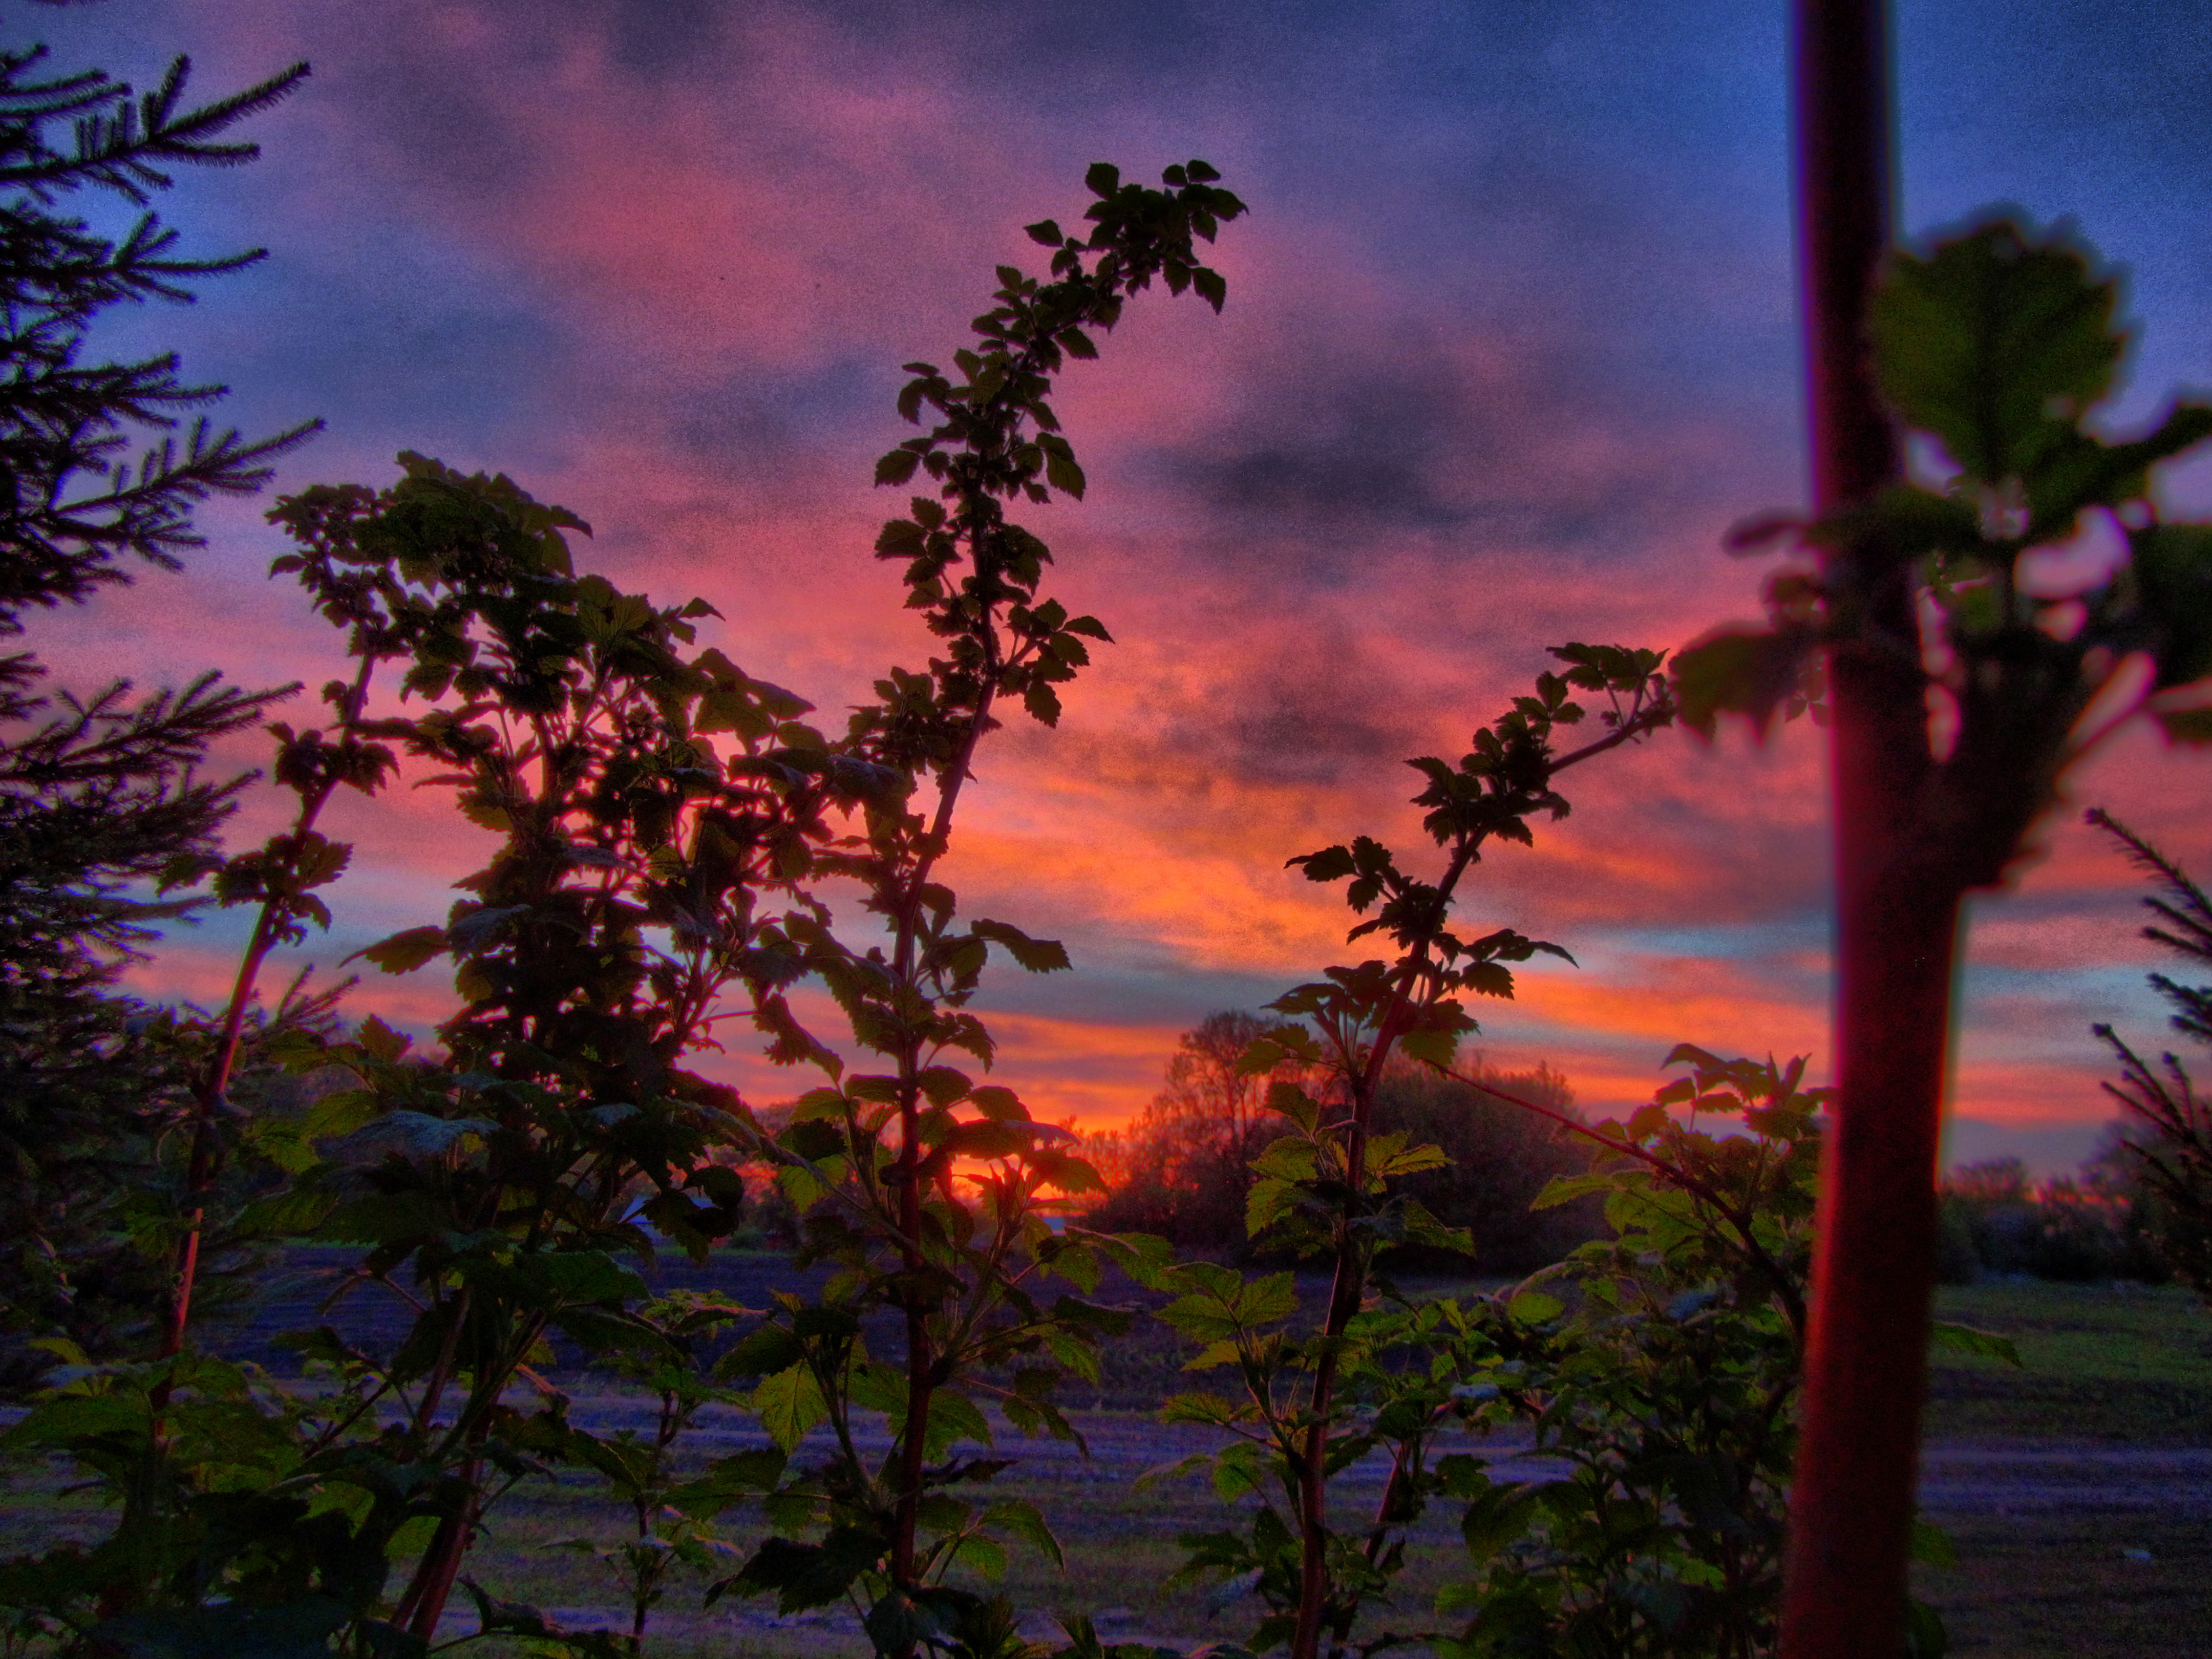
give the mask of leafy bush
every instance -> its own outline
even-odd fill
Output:
[[[1532,1429],[1538,1452],[1565,1460],[1569,1473],[1557,1480],[1495,1483],[1472,1454],[1443,1461],[1443,1491],[1462,1502],[1472,1577],[1446,1592],[1439,1607],[1472,1615],[1460,1634],[1439,1645],[1447,1659],[1522,1654],[1664,1655],[1668,1659],[1757,1654],[1771,1645],[1779,1610],[1784,1500],[1794,1449],[1824,1091],[1801,1088],[1804,1065],[1726,1061],[1685,1044],[1669,1058],[1692,1069],[1627,1121],[1595,1131],[1616,1149],[1590,1174],[1555,1182],[1541,1201],[1601,1195],[1613,1234],[1475,1310],[1458,1357],[1471,1427]],[[1735,1119],[1747,1133],[1717,1135],[1696,1126],[1698,1113]]]
[[[1539,1206],[1538,1198],[1558,1180],[1586,1172],[1590,1161],[1590,1144],[1557,1119],[1579,1120],[1565,1077],[1546,1065],[1525,1073],[1498,1072],[1479,1063],[1465,1069],[1465,1080],[1442,1077],[1431,1069],[1401,1062],[1387,1071],[1376,1093],[1376,1124],[1379,1131],[1437,1146],[1450,1162],[1405,1176],[1400,1188],[1445,1225],[1468,1233],[1471,1249],[1447,1252],[1431,1246],[1407,1245],[1382,1256],[1386,1267],[1468,1269],[1488,1273],[1523,1273],[1554,1262],[1603,1230],[1595,1195]],[[1557,1118],[1530,1111],[1524,1101],[1545,1108]]]

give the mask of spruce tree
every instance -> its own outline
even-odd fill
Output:
[[[214,740],[253,723],[283,691],[247,691],[207,672],[183,688],[142,692],[126,680],[76,688],[20,642],[34,612],[82,604],[145,566],[173,571],[204,540],[193,526],[193,508],[213,494],[250,495],[271,477],[270,462],[320,426],[317,421],[257,441],[213,428],[202,412],[228,388],[185,381],[174,353],[132,362],[84,362],[88,332],[102,313],[125,304],[191,301],[194,280],[247,267],[266,251],[190,258],[149,206],[178,165],[232,166],[253,159],[258,147],[223,137],[237,123],[291,94],[308,73],[301,64],[233,96],[185,108],[188,59],[177,58],[157,88],[143,95],[101,70],[53,74],[38,46],[0,52],[0,1332],[68,1335],[108,1352],[130,1341],[164,1276],[159,1256],[131,1247],[125,1197],[143,1198],[165,1121],[183,1108],[188,1053],[178,1024],[112,994],[120,965],[195,899],[174,896],[210,868],[216,833],[247,779],[209,780],[200,769]],[[137,210],[129,230],[111,238],[66,210],[102,194]],[[0,1388],[36,1366],[20,1350],[0,1360]]]
[[[2154,1065],[2117,1036],[2111,1025],[2100,1024],[2092,1029],[2113,1050],[2123,1068],[2122,1082],[2104,1086],[2128,1113],[2114,1158],[2148,1200],[2149,1231],[2159,1251],[2175,1274],[2212,1304],[2212,1100],[2199,1093],[2188,1071],[2172,1052],[2163,1052]],[[2142,930],[2143,937],[2196,963],[2212,963],[2212,897],[2173,861],[2102,810],[2092,810],[2087,821],[2110,833],[2160,890],[2142,902],[2159,920]],[[2212,986],[2180,984],[2163,973],[2152,973],[2148,981],[2170,1008],[2170,1026],[2201,1046],[2212,1046]]]

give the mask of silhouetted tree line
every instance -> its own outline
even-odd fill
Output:
[[[1185,1249],[1238,1257],[1250,1253],[1244,1218],[1255,1158],[1286,1127],[1265,1105],[1267,1086],[1280,1080],[1317,1091],[1322,1083],[1292,1060],[1261,1075],[1239,1075],[1236,1062],[1251,1043],[1283,1023],[1224,1010],[1183,1034],[1166,1070],[1165,1086],[1127,1128],[1085,1135],[1085,1153],[1108,1178],[1112,1194],[1085,1215],[1085,1224],[1103,1230],[1155,1233]],[[1589,1200],[1532,1212],[1534,1198],[1553,1176],[1582,1173],[1590,1164],[1584,1143],[1536,1114],[1407,1061],[1391,1066],[1377,1097],[1375,1133],[1405,1133],[1410,1144],[1434,1143],[1452,1158],[1449,1165],[1406,1176],[1403,1187],[1445,1225],[1467,1229],[1475,1241],[1474,1256],[1403,1246],[1385,1258],[1395,1267],[1519,1273],[1553,1261],[1601,1230],[1601,1218]],[[1572,1113],[1572,1091],[1559,1072],[1541,1065],[1526,1073],[1478,1069],[1483,1079],[1553,1110]]]
[[[2133,1146],[2116,1131],[2107,1148],[2074,1175],[2033,1182],[2017,1158],[1978,1162],[1954,1170],[1942,1184],[1940,1274],[1944,1282],[1966,1285],[1990,1276],[2023,1275],[2058,1281],[2132,1280],[2164,1284],[2173,1275],[2157,1243],[2162,1205],[2132,1176]]]

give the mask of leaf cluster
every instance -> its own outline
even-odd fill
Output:
[[[1758,727],[1823,705],[1822,652],[1849,652],[1893,681],[1923,684],[1937,712],[1905,814],[1911,841],[1929,849],[1938,880],[1960,891],[2000,883],[2031,826],[2055,799],[2060,775],[2118,722],[2083,723],[2130,659],[2147,659],[2148,707],[2175,740],[2197,742],[2209,728],[2180,691],[2212,675],[2212,526],[2163,522],[2152,486],[2153,468],[2212,437],[2212,406],[2178,402],[2141,436],[2111,441],[2097,429],[2127,338],[2113,324],[2118,285],[2065,238],[2000,217],[1888,263],[1869,319],[1878,380],[1901,426],[1929,444],[1941,482],[1905,483],[1811,522],[1778,514],[1740,526],[1731,540],[1741,550],[1791,546],[1823,554],[1825,575],[1788,568],[1769,585],[1770,625],[1723,629],[1677,654],[1675,686],[1686,723],[1708,736],[1723,713],[1747,714]],[[2091,535],[2111,544],[2101,568],[2061,582],[2043,567]],[[1884,599],[1901,587],[1934,619],[1914,638],[1875,618],[1912,612]],[[2128,695],[2121,719],[2147,705],[2140,690]]]
[[[1438,1484],[1462,1510],[1470,1577],[1446,1589],[1438,1611],[1472,1616],[1438,1650],[1461,1656],[1537,1653],[1731,1654],[1765,1650],[1778,1609],[1783,1510],[1791,1455],[1824,1091],[1802,1088],[1805,1062],[1727,1060],[1686,1043],[1668,1058],[1689,1070],[1628,1119],[1588,1130],[1600,1161],[1591,1173],[1553,1182],[1540,1206],[1597,1194],[1613,1232],[1510,1291],[1473,1305],[1454,1356],[1455,1401],[1467,1425],[1484,1432],[1514,1425],[1534,1431],[1536,1450],[1565,1464],[1559,1476],[1514,1482],[1493,1480],[1478,1453],[1440,1459]],[[1710,1115],[1738,1126],[1722,1134],[1699,1126]]]
[[[174,570],[179,552],[202,544],[189,512],[211,493],[251,494],[268,480],[270,463],[320,427],[318,421],[252,442],[197,420],[181,448],[166,437],[129,460],[130,428],[173,428],[179,411],[219,397],[225,388],[180,382],[174,355],[127,364],[81,365],[77,360],[92,319],[118,303],[191,299],[188,279],[242,269],[265,256],[262,250],[206,260],[176,254],[176,233],[147,213],[118,241],[54,210],[61,198],[86,189],[112,191],[140,206],[173,181],[164,165],[237,165],[255,157],[258,145],[218,138],[233,125],[289,96],[307,76],[305,64],[199,108],[181,107],[190,62],[177,58],[157,89],[141,96],[100,70],[39,79],[45,47],[0,52],[0,237],[7,250],[0,316],[0,472],[10,486],[0,500],[0,545],[8,554],[0,580],[0,633],[19,632],[24,607],[83,600],[96,586],[128,579],[116,561],[126,553]],[[75,142],[58,149],[48,130],[66,121]]]

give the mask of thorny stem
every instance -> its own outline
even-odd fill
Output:
[[[920,1243],[922,1202],[919,1122],[919,1038],[902,1044],[899,1103],[902,1140],[898,1167],[898,1203],[902,1262],[910,1281],[904,1288],[908,1408],[901,1442],[890,1565],[893,1582],[902,1589],[914,1583],[915,1533],[922,1481],[928,1418],[934,1387],[934,1364],[919,1279],[927,1265]],[[942,775],[936,816],[901,906],[896,959],[898,985],[912,981],[923,889],[936,858],[947,843],[952,815],[964,779],[986,726],[992,698],[987,684],[958,753]]]

